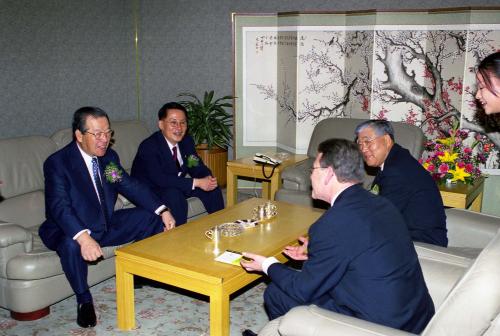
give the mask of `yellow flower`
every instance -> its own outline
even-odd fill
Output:
[[[452,137],[447,137],[449,138],[439,139],[435,140],[439,143],[443,144],[449,147],[455,142],[454,138]]]
[[[427,170],[430,164],[431,163],[425,162],[422,164],[425,169]]]
[[[442,154],[444,155],[440,155],[438,156],[441,162],[446,162],[453,163],[457,159],[459,154],[457,153],[449,154],[451,153],[447,151]]]
[[[463,168],[461,168],[457,166],[455,169],[451,169],[447,172],[450,173],[453,175],[451,182],[461,181],[465,182],[465,178],[471,176],[471,174],[466,172],[465,171],[465,167]]]

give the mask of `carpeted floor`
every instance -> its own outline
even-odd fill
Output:
[[[47,316],[36,321],[22,322],[11,319],[8,311],[0,308],[0,335],[30,335],[34,336],[73,335],[89,336],[96,335],[132,335],[136,336],[157,335],[194,336],[209,335],[209,326],[208,315],[209,305],[206,297],[168,287],[156,288],[147,286],[135,290],[135,305],[136,329],[131,331],[121,331],[117,329],[116,316],[115,278],[113,277],[91,288],[98,319],[97,327],[85,329],[79,327],[76,323],[76,301],[74,296],[51,306],[51,313]],[[263,307],[263,292],[266,286],[262,281],[237,293],[231,301],[231,311],[230,336],[240,335],[243,330],[249,328],[255,331],[259,330],[267,323],[268,319]]]

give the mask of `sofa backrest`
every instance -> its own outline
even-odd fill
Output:
[[[44,188],[43,163],[52,153],[68,144],[72,139],[72,130],[68,128],[55,132],[51,137],[39,136],[34,136],[0,139],[0,181],[4,181],[0,188],[0,221],[16,223],[26,228],[41,224],[45,217]],[[151,134],[143,122],[135,121],[120,121],[112,122],[112,127],[115,131],[113,148],[118,152],[122,165],[126,170],[130,171],[137,149],[141,141]]]
[[[313,131],[308,148],[307,155],[310,157],[316,157],[318,145],[323,141],[332,138],[339,138],[353,140],[355,136],[354,131],[358,124],[368,119],[338,118],[329,118],[321,121],[316,125]],[[400,122],[391,122],[395,133],[395,141],[403,147],[409,150],[412,155],[417,159],[420,158],[423,151],[425,137],[421,129],[416,126]]]
[[[472,265],[466,272],[457,284],[451,291],[436,312],[435,316],[431,320],[422,335],[424,336],[445,335],[455,335],[468,336],[483,335],[492,325],[500,312],[500,230],[494,238],[484,249]]]
[[[122,165],[129,173],[131,168],[133,160],[135,156],[140,143],[151,134],[146,126],[142,121],[134,120],[130,121],[111,121],[111,127],[114,131],[111,148],[112,148],[118,153]],[[52,140],[56,143],[58,148],[62,148],[70,142],[72,141],[72,130],[69,128],[58,131],[51,136]]]
[[[43,164],[47,157],[56,150],[56,145],[50,138],[42,136],[27,136],[0,140],[0,180],[4,182],[0,188],[0,194],[3,199],[0,203],[0,221],[19,223],[27,227],[38,224],[40,218],[44,218],[44,204],[43,191],[44,187]]]

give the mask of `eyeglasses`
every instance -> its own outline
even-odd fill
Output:
[[[375,140],[383,136],[382,134],[381,136],[377,136],[370,139],[360,140],[358,139],[356,142],[359,148],[363,148],[371,146]]]
[[[185,121],[184,121],[171,120],[166,122],[170,125],[170,127],[174,128],[181,127],[183,128],[187,126],[187,122]]]
[[[328,167],[311,167],[309,170],[311,175],[313,173],[315,169],[325,169]]]
[[[96,132],[94,133],[87,130],[88,131],[84,131],[84,133],[90,134],[94,136],[97,139],[110,138],[114,133],[114,131],[110,129],[106,131],[102,131]]]

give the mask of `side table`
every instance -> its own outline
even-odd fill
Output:
[[[307,155],[299,154],[291,154],[289,158],[276,167],[273,174],[270,178],[266,178],[263,174],[262,169],[262,165],[254,162],[251,157],[242,158],[230,161],[227,162],[227,206],[231,206],[237,203],[237,181],[238,177],[243,177],[254,178],[262,181],[262,198],[266,199],[273,200],[276,192],[282,184],[281,177],[281,172],[287,167],[308,159]],[[272,166],[268,165],[265,165],[264,170],[266,176],[270,176],[272,171]]]
[[[482,177],[472,185],[460,183],[452,184],[442,184],[438,185],[443,202],[445,206],[464,209],[469,209],[477,212],[481,211],[484,183],[484,178]]]

